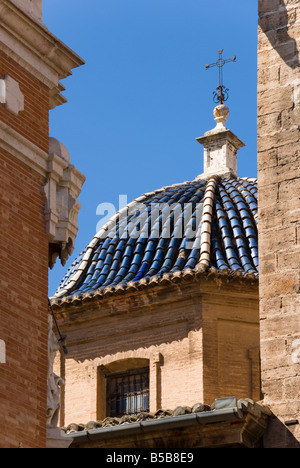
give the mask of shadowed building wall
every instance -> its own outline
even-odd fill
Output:
[[[299,157],[300,139],[299,123],[300,119],[300,76],[299,59],[300,37],[300,8],[299,1],[287,0],[259,0],[258,62],[258,170],[259,204],[260,290],[262,388],[266,405],[270,405],[274,414],[273,423],[270,427],[270,438],[266,437],[266,446],[297,446],[300,439],[299,415],[300,411],[300,317],[299,313],[300,301],[300,280],[299,276],[300,256],[300,161]]]

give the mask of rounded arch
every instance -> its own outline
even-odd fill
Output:
[[[113,361],[112,362],[105,365],[105,371],[109,374],[113,374],[132,370],[137,369],[149,367],[149,364],[150,360],[146,358],[141,358],[133,357],[131,358],[126,358]]]
[[[115,353],[117,354],[106,356],[103,360],[102,358],[100,366],[103,370],[106,368],[111,372],[119,372],[119,370],[113,370],[119,366],[122,366],[128,362],[128,365],[132,365],[131,369],[135,368],[135,362],[139,365],[138,361],[144,360],[149,362],[144,366],[136,366],[139,367],[145,367],[151,363],[154,354],[152,349],[139,349],[134,351],[130,350],[130,351]]]
[[[97,418],[102,419],[113,414],[112,408],[116,405],[115,400],[115,389],[117,384],[120,393],[123,385],[128,389],[127,385],[130,387],[133,378],[135,391],[137,381],[143,382],[143,392],[147,392],[148,403],[147,407],[149,410],[149,391],[150,369],[150,356],[145,357],[132,352],[130,353],[118,353],[118,356],[108,357],[103,364],[98,367],[97,382]],[[128,395],[126,391],[120,399],[124,401],[128,399]],[[136,381],[137,375],[140,376]],[[135,402],[132,406],[135,407]]]

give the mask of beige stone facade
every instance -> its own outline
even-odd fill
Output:
[[[260,0],[259,5],[258,62],[258,164],[259,210],[260,278],[260,306],[262,385],[264,400],[271,408],[274,414],[267,439],[267,446],[298,446],[300,439],[299,415],[300,411],[300,317],[299,313],[300,303],[299,291],[300,243],[300,162],[299,158],[300,140],[299,122],[300,117],[300,1],[286,0]]]
[[[150,381],[150,413],[162,409],[174,409],[182,405],[191,407],[200,401],[211,405],[216,398],[231,396],[260,400],[258,290],[256,281],[232,279],[225,277],[200,278],[175,284],[171,282],[146,290],[139,289],[125,295],[108,295],[101,299],[61,308],[54,307],[63,332],[68,335],[68,356],[62,355],[62,362],[57,362],[57,370],[65,379],[64,398],[62,403],[61,426],[80,421],[104,420],[108,415],[106,404],[106,377],[113,373],[134,368],[149,367]]]

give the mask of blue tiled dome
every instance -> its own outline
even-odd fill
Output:
[[[144,211],[140,210],[126,219],[130,226],[127,232],[122,231],[122,211],[98,233],[87,247],[79,256],[70,268],[60,285],[54,299],[59,302],[63,298],[80,297],[97,293],[108,289],[112,291],[142,282],[146,283],[167,276],[178,275],[196,271],[226,271],[233,275],[258,277],[257,194],[257,179],[212,177],[207,180],[197,179],[193,181],[167,187],[144,195],[134,202],[143,204]],[[175,212],[170,217],[165,217],[162,211],[157,218],[153,214],[153,207],[159,206],[168,211],[168,207],[175,207]],[[139,229],[133,237],[131,228],[138,217]],[[117,230],[113,229],[117,220]],[[201,217],[195,216],[201,212]]]

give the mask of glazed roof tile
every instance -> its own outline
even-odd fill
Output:
[[[150,283],[159,279],[197,271],[213,271],[258,277],[257,190],[257,179],[212,177],[207,180],[196,180],[163,188],[144,195],[123,209],[101,229],[86,248],[73,263],[59,287],[53,301],[59,303],[66,298],[76,298],[102,292],[106,290],[112,291],[132,285]]]

